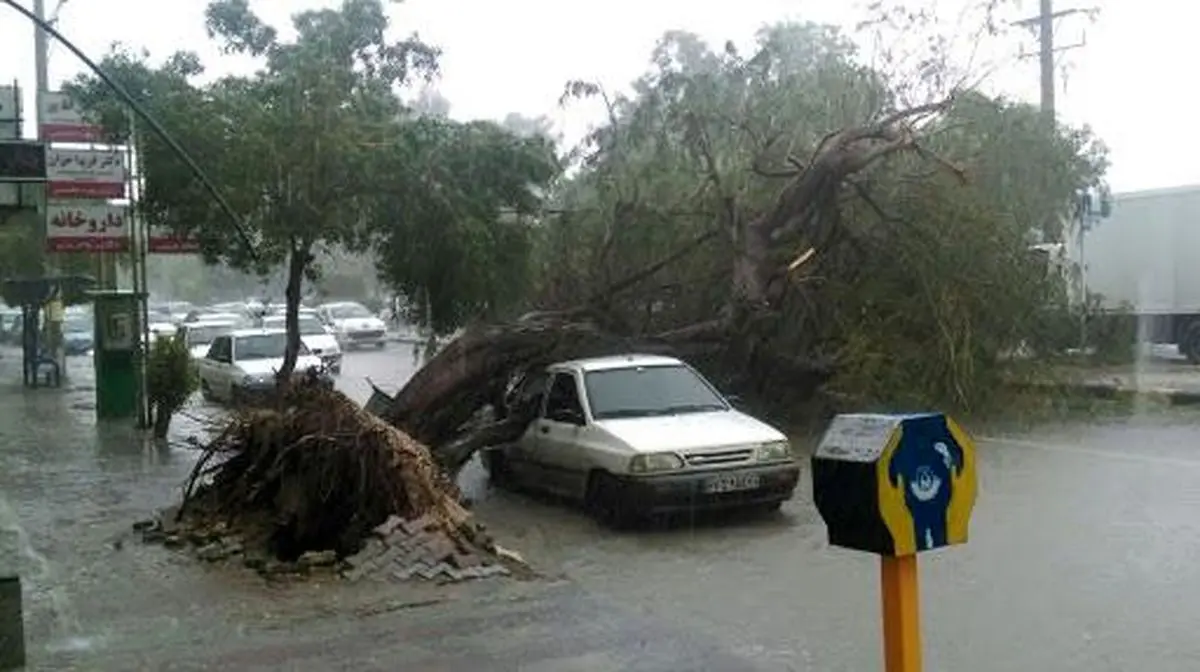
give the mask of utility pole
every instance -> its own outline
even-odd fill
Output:
[[[1053,0],[1040,0],[1039,15],[1017,21],[1013,25],[1034,29],[1038,35],[1039,45],[1038,54],[1040,70],[1041,94],[1041,110],[1053,120],[1056,110],[1056,81],[1055,76],[1056,54],[1086,46],[1086,38],[1075,44],[1055,46],[1054,33],[1056,19],[1078,14],[1085,14],[1092,17],[1099,11],[1095,8],[1076,8],[1058,11],[1053,10]],[[1032,54],[1021,54],[1024,59]]]
[[[37,138],[44,140],[42,136],[42,129],[44,118],[44,94],[49,88],[48,64],[49,48],[48,34],[42,29],[41,25],[35,24],[34,45],[35,80],[36,84],[35,101],[35,117],[37,125]],[[39,20],[46,21],[46,13],[45,0],[33,0],[33,12]]]

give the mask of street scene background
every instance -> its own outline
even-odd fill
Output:
[[[209,566],[158,546],[143,546],[130,532],[132,523],[175,501],[197,453],[187,443],[220,410],[197,403],[177,423],[170,444],[156,445],[125,426],[96,425],[89,359],[71,358],[69,389],[22,390],[19,381],[19,352],[7,348],[0,357],[3,449],[0,453],[0,523],[6,562],[15,562],[25,583],[30,659],[34,669],[197,669],[219,665],[269,669],[409,669],[606,670],[866,670],[879,665],[878,561],[828,546],[804,476],[801,488],[779,515],[690,520],[668,527],[613,534],[564,504],[491,489],[476,464],[463,472],[463,488],[476,500],[475,511],[505,546],[518,550],[540,574],[535,580],[492,580],[443,588],[411,584],[363,587],[314,582],[269,587],[249,569]],[[1199,504],[1196,412],[1151,406],[1129,415],[1042,427],[1030,432],[978,436],[981,490],[968,545],[922,558],[923,621],[929,669],[1186,670],[1200,660],[1200,644],[1191,635],[1197,614],[1189,595],[1200,589],[1195,509]],[[369,394],[367,377],[385,389],[397,387],[414,371],[411,346],[396,343],[381,351],[348,353],[338,387],[360,401]]]

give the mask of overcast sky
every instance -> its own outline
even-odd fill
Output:
[[[668,29],[689,29],[719,45],[729,38],[744,45],[761,24],[791,18],[851,26],[862,14],[846,0],[744,0],[706,3],[693,0],[503,0],[410,0],[392,12],[397,32],[415,31],[444,50],[439,90],[450,100],[454,118],[501,118],[509,112],[550,116],[570,138],[596,120],[596,110],[559,111],[556,103],[566,79],[597,79],[610,88],[620,88],[642,72],[655,39]],[[1075,43],[1086,30],[1087,47],[1061,54],[1067,72],[1059,80],[1059,108],[1064,121],[1090,124],[1111,148],[1113,165],[1108,179],[1117,191],[1200,183],[1200,161],[1193,159],[1198,141],[1190,130],[1198,101],[1182,70],[1198,50],[1194,31],[1200,17],[1200,4],[1174,0],[1099,0],[1102,11],[1093,24],[1080,16],[1060,21],[1059,42]],[[159,59],[182,47],[199,52],[214,73],[246,70],[248,63],[221,57],[204,33],[202,13],[206,0],[67,0],[61,8],[59,29],[92,56],[100,56],[114,40],[145,48]],[[18,80],[26,90],[26,110],[33,106],[32,26],[11,8],[0,5],[0,81]],[[1000,59],[1007,65],[993,75],[989,89],[1034,102],[1038,94],[1037,60]],[[335,0],[251,0],[256,12],[277,26],[286,26],[289,15],[299,10],[337,4]],[[76,74],[82,67],[66,49],[53,47],[49,66],[52,85]],[[1033,36],[1013,34],[988,50],[991,55],[1034,48]],[[1037,0],[1024,0],[1006,13],[1009,18],[1037,11]],[[962,0],[942,0],[935,6],[948,18]],[[1056,10],[1096,6],[1057,0]],[[49,11],[58,0],[47,0]]]

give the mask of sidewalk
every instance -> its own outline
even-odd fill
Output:
[[[1058,380],[1032,384],[1038,387],[1052,388],[1064,393],[1079,393],[1094,397],[1131,400],[1140,399],[1175,406],[1200,404],[1200,368],[1182,360],[1165,360],[1156,358],[1143,361],[1132,365],[1095,368],[1067,367],[1058,370]]]

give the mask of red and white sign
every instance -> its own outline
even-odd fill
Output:
[[[42,140],[49,142],[61,142],[88,143],[101,141],[103,136],[102,129],[98,126],[87,121],[82,113],[65,93],[45,91],[42,97],[42,112],[40,132]]]
[[[172,254],[191,254],[198,253],[201,247],[198,239],[178,236],[172,230],[165,228],[151,227],[147,243],[149,253]]]
[[[125,197],[127,173],[126,168],[126,155],[123,149],[64,149],[49,146],[46,150],[46,170],[48,195],[52,198],[102,199],[119,199]]]
[[[127,224],[127,212],[125,208],[101,202],[50,202],[47,207],[46,219],[47,225],[47,250],[53,252],[124,252],[130,249],[130,228]]]

